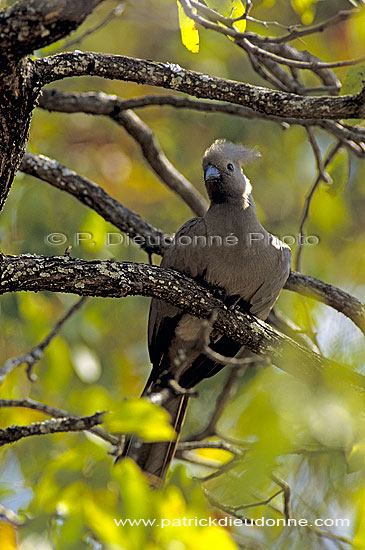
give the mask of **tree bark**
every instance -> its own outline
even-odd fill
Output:
[[[75,2],[71,0],[29,0],[17,2],[14,6],[0,12],[0,169],[0,212],[4,204],[25,150],[33,109],[41,87],[32,61],[26,56],[36,49],[46,46],[67,35],[81,24],[92,10],[104,0],[79,0]]]
[[[216,329],[244,345],[253,352],[270,357],[279,368],[304,380],[317,383],[325,372],[329,372],[363,388],[365,377],[346,367],[324,358],[278,332],[262,321],[237,309],[229,310],[213,291],[200,285],[180,272],[151,265],[123,262],[73,259],[67,256],[46,257],[34,255],[22,255],[20,256],[2,256],[0,267],[0,293],[24,290],[62,292],[89,296],[120,297],[138,295],[159,298],[199,318],[208,318],[215,310],[218,315],[214,325]]]
[[[362,118],[365,114],[365,94],[364,90],[358,94],[337,97],[331,96],[303,96],[281,91],[273,90],[244,83],[220,78],[185,69],[175,64],[150,61],[123,56],[88,52],[61,53],[35,62],[43,85],[68,77],[87,75],[133,82],[166,88],[186,93],[194,97],[219,100],[248,107],[263,114],[284,117],[295,117],[303,119],[331,119]]]

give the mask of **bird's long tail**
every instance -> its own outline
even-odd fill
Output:
[[[135,436],[128,437],[125,443],[122,455],[117,458],[116,462],[123,458],[128,457],[132,458],[145,474],[151,486],[158,487],[162,485],[174,456],[176,449],[180,433],[184,422],[188,400],[188,395],[170,396],[162,406],[170,415],[170,422],[176,434],[172,441],[167,441],[147,443],[141,441]],[[147,383],[148,393],[152,390]],[[146,389],[141,396],[146,395]]]
[[[156,487],[161,486],[166,476],[175,453],[180,434],[185,418],[189,396],[186,394],[181,395],[172,395],[163,403],[163,407],[170,415],[170,422],[175,431],[175,437],[173,441],[145,443],[140,441],[137,437],[133,436],[127,438],[121,455],[117,458],[116,462],[125,457],[131,457],[145,474],[151,485]],[[223,365],[208,357],[203,353],[194,359],[191,365],[179,379],[179,384],[184,388],[189,389],[193,388],[203,379],[214,375],[222,369]],[[239,351],[242,345],[233,341],[226,336],[222,336],[219,340],[212,345],[212,350],[224,355],[234,357]],[[150,377],[141,396],[146,398],[154,392],[155,373],[153,368]]]

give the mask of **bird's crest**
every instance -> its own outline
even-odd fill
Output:
[[[244,164],[253,160],[260,158],[261,154],[255,149],[247,148],[241,145],[230,142],[223,139],[218,139],[205,151],[204,157],[210,156],[216,154],[231,160],[236,161],[240,164]]]

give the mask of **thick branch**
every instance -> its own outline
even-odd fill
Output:
[[[171,164],[162,151],[157,140],[149,127],[131,110],[118,112],[116,108],[115,111],[111,116],[118,124],[122,125],[125,129],[136,141],[140,146],[145,158],[154,171],[168,187],[181,197],[196,215],[203,216],[206,211],[208,206],[205,200],[200,194],[182,174]]]
[[[155,228],[138,215],[127,208],[109,195],[98,185],[46,156],[26,153],[20,166],[23,172],[38,178],[74,196],[81,202],[94,210],[107,221],[131,237],[143,236],[140,246],[149,253],[162,254],[165,250],[164,243],[170,239],[160,230]]]
[[[43,105],[49,106],[49,110],[64,112],[83,112],[108,116],[124,128],[135,140],[140,146],[145,159],[156,174],[171,190],[180,196],[196,215],[203,216],[207,209],[207,204],[205,200],[186,178],[178,171],[166,157],[152,131],[133,111],[120,108],[120,101],[104,94],[80,94],[68,94],[51,90],[45,93]]]
[[[153,106],[170,106],[176,108],[184,108],[213,113],[222,113],[249,119],[257,119],[275,122],[285,128],[289,125],[295,124],[307,127],[309,125],[318,126],[329,132],[340,139],[342,143],[357,155],[361,157],[365,156],[364,141],[365,137],[363,130],[359,127],[352,127],[348,128],[337,122],[326,120],[295,118],[267,115],[243,106],[227,103],[220,103],[213,101],[204,101],[191,98],[172,95],[148,95],[124,100],[116,96],[93,92],[81,93],[64,92],[52,89],[53,90],[44,90],[39,100],[39,107],[51,111],[70,113],[80,112],[111,117],[117,122],[123,122],[121,115],[125,110]],[[154,147],[153,136],[149,128],[145,126],[143,122],[138,119],[138,125],[146,128],[142,135],[146,135],[145,140],[138,140],[137,132],[129,133],[139,141],[143,151],[148,146],[147,151],[153,151],[149,154],[145,154],[146,159],[151,165],[159,177],[172,189],[178,185],[181,180],[186,181],[184,177],[170,164],[168,160],[162,162],[160,158],[161,153],[158,147]],[[183,192],[179,192],[180,196],[184,197]],[[127,131],[127,125],[123,124]],[[185,190],[186,185],[181,189]],[[194,200],[193,196],[190,201]]]
[[[236,104],[245,106],[266,114],[287,117],[314,118],[319,119],[362,118],[365,112],[364,98],[362,93],[351,96],[332,97],[328,96],[316,97],[310,96],[304,97],[294,94],[272,90],[243,83],[211,76],[182,68],[178,65],[150,61],[121,56],[87,52],[75,52],[60,54],[34,61],[42,85],[68,77],[87,75],[136,82],[180,91],[196,97],[226,101]]]
[[[38,106],[49,111],[69,113],[81,112],[98,115],[110,116],[115,112],[152,106],[170,106],[176,108],[182,108],[191,109],[204,112],[221,113],[237,116],[249,119],[254,119],[271,120],[278,123],[282,123],[282,118],[273,117],[260,113],[249,108],[227,103],[220,103],[213,101],[203,101],[188,97],[184,97],[176,95],[157,95],[153,94],[126,99],[100,92],[88,92],[84,93],[70,92],[65,92],[53,89],[44,89],[39,99]],[[291,124],[298,119],[289,119]]]
[[[20,57],[31,53],[35,50],[53,43],[69,34],[79,26],[93,10],[97,6],[105,0],[102,0],[58,0],[22,0],[11,7],[0,12],[0,48],[3,55],[15,55]]]
[[[102,417],[103,413],[95,413],[94,415],[80,418],[67,417],[69,418],[54,419],[46,420],[42,422],[36,422],[26,426],[11,426],[5,429],[0,429],[0,446],[1,446],[15,442],[22,438],[37,435],[42,435],[54,433],[64,432],[89,430],[96,425],[102,423]]]
[[[285,288],[289,290],[293,290],[303,295],[319,301],[339,311],[349,318],[365,333],[365,307],[362,302],[350,294],[334,286],[325,283],[309,276],[305,276],[297,272],[291,272],[287,282]]]
[[[24,290],[38,291],[43,290],[93,296],[123,297],[130,295],[139,295],[159,298],[199,318],[208,318],[215,309],[217,316],[214,327],[257,354],[270,356],[276,365],[287,372],[306,380],[317,381],[323,371],[330,370],[333,374],[347,379],[358,386],[363,387],[364,381],[363,376],[324,358],[284,336],[265,323],[237,309],[230,310],[207,289],[179,272],[151,265],[122,262],[74,259],[66,256],[48,258],[34,255],[2,256],[1,264],[0,293]]]
[[[0,114],[0,139],[1,147],[0,170],[0,211],[3,206],[24,152],[29,130],[32,112],[40,89],[38,79],[34,73],[34,63],[26,56],[36,49],[51,43],[68,34],[79,26],[86,17],[102,0],[80,0],[76,2],[72,0],[20,0],[8,9],[0,11],[0,85],[1,91]]]
[[[22,171],[48,182],[57,187],[73,195],[85,204],[93,208],[105,219],[112,222],[120,229],[133,237],[138,237],[138,244],[148,252],[153,252],[163,255],[171,240],[170,236],[156,229],[133,212],[129,210],[106,194],[100,187],[51,159],[38,155],[34,155],[27,153],[24,158],[22,165]],[[361,301],[344,291],[338,288],[313,278],[292,271],[284,288],[292,290],[320,301],[349,317],[361,330],[365,333],[365,308]]]

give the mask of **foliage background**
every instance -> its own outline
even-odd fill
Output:
[[[28,517],[20,534],[0,523],[0,533],[8,549],[17,548],[16,535],[22,548],[65,549],[97,548],[160,549],[248,548],[253,540],[263,548],[336,548],[339,543],[319,537],[310,530],[261,527],[236,530],[219,527],[122,528],[115,525],[113,518],[141,518],[224,517],[209,506],[200,484],[194,477],[206,471],[176,460],[164,491],[151,492],[132,463],[126,461],[115,469],[104,442],[83,433],[30,438],[1,451],[0,503]],[[292,491],[292,513],[294,517],[350,517],[351,527],[331,531],[355,541],[357,549],[365,547],[363,464],[364,428],[361,403],[352,393],[329,380],[326,388],[314,388],[291,379],[273,368],[256,370],[242,377],[234,397],[219,423],[220,433],[251,443],[253,449],[234,471],[204,485],[218,501],[231,505],[253,502],[276,491],[268,475],[272,469],[288,482]],[[36,368],[38,382],[30,384],[21,368],[14,371],[0,388],[0,398],[30,397],[84,416],[98,410],[111,410],[123,422],[122,399],[138,396],[150,371],[145,337],[149,301],[138,296],[118,300],[94,298],[67,323]],[[268,230],[280,237],[298,234],[299,219],[306,193],[316,175],[314,158],[303,127],[284,129],[272,122],[151,106],[137,112],[155,132],[167,157],[204,193],[200,163],[204,150],[218,136],[259,148],[263,159],[247,168],[260,219]],[[156,226],[173,233],[192,213],[151,173],[134,141],[109,120],[80,114],[70,116],[36,110],[33,120],[28,150],[49,156],[101,185],[110,194]],[[0,229],[1,249],[5,253],[63,254],[66,246],[73,245],[73,256],[147,262],[147,256],[134,245],[105,246],[106,232],[116,230],[71,197],[29,176],[18,175],[4,210]],[[84,40],[78,48],[177,63],[186,68],[259,85],[265,85],[251,69],[243,53],[222,36],[200,29],[200,53],[193,55],[181,43],[176,4],[169,0],[129,2],[123,14]],[[365,177],[359,159],[350,157],[351,177],[345,179],[347,164],[346,153],[332,187],[321,185],[313,200],[308,231],[320,238],[320,245],[305,247],[303,271],[363,298]],[[49,330],[76,297],[60,295],[22,293],[2,296],[0,310],[2,330],[0,364],[32,348]],[[357,328],[327,307],[284,291],[277,307],[302,328],[316,330],[323,354],[363,369],[364,342]],[[365,40],[365,14],[307,38],[301,47],[328,61],[359,56]],[[252,13],[257,18],[289,24],[322,20],[350,6],[346,0],[305,1],[257,0]],[[56,88],[71,91],[100,91],[126,98],[164,91],[128,83],[85,77],[58,82]],[[205,426],[219,390],[228,373],[228,369],[199,387],[200,398],[192,403],[184,432],[185,437]],[[1,409],[1,427],[44,419],[43,414],[25,409]],[[91,27],[118,4],[110,1],[100,6],[77,33]],[[292,447],[315,445],[325,448],[325,454],[284,455]],[[264,505],[245,512],[248,517],[280,517],[275,511]],[[45,243],[46,235],[55,232],[65,233],[68,242],[58,246]],[[224,451],[200,451],[200,456],[218,463],[228,460]],[[92,232],[94,242],[74,243],[76,232]],[[329,138],[319,131],[315,132],[324,153],[331,144]],[[67,40],[38,52],[39,57],[63,48]],[[265,29],[250,23],[248,29],[273,34],[276,28]],[[281,496],[271,502],[282,509]],[[342,81],[347,69],[335,71]],[[132,430],[140,428],[138,417]]]

